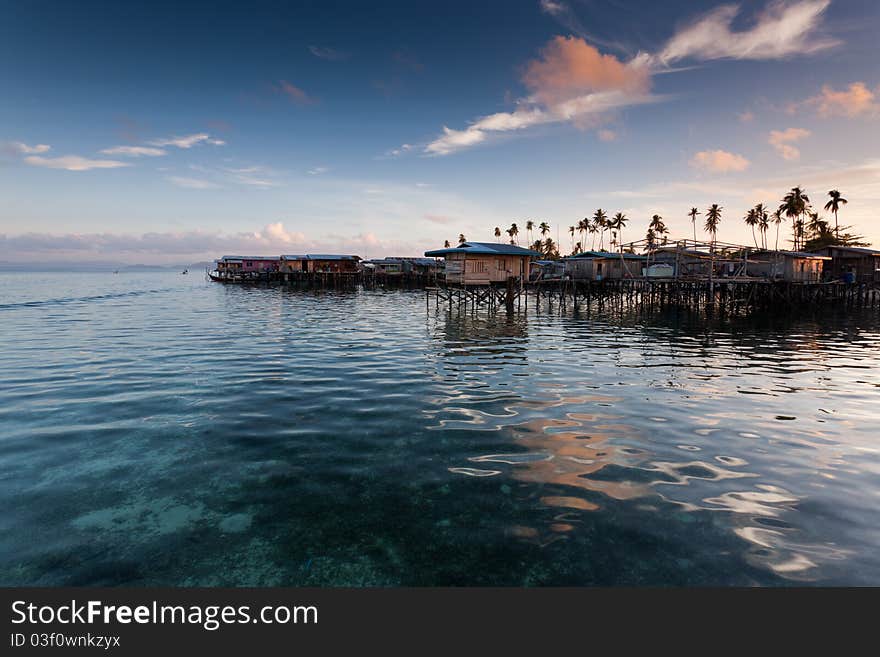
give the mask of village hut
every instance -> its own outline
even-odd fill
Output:
[[[747,272],[749,276],[763,277],[773,280],[782,280],[790,282],[817,282],[822,279],[823,263],[832,259],[830,257],[809,253],[789,251],[758,251],[750,253],[747,265]]]
[[[862,247],[836,246],[830,246],[811,252],[818,255],[827,256],[829,260],[824,261],[823,274],[826,279],[835,280],[845,280],[849,282],[880,282],[880,251]]]
[[[566,277],[575,280],[614,280],[636,278],[642,276],[642,268],[646,259],[645,256],[628,253],[615,253],[600,251],[587,251],[564,258],[564,269]]]
[[[457,246],[424,252],[426,257],[443,258],[445,262],[446,282],[464,285],[486,285],[506,282],[512,278],[518,279],[521,285],[529,276],[529,264],[532,259],[540,256],[539,252],[509,244],[473,242],[465,242]]]

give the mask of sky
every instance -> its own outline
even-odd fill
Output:
[[[741,217],[758,201],[775,208],[788,188],[802,185],[820,210],[832,188],[848,199],[839,220],[880,245],[880,4],[874,0],[705,1],[533,0],[414,2],[129,2],[0,0],[0,262],[86,261],[162,264],[197,262],[226,254],[351,253],[367,257],[418,254],[464,235],[472,241],[494,241],[494,226],[549,221],[552,237],[569,250],[569,227],[599,209],[628,216],[623,242],[643,238],[652,215],[661,214],[673,238],[692,237],[690,207],[723,206],[719,240],[749,244],[753,237]]]

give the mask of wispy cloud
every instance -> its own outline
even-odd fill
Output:
[[[802,107],[813,108],[821,118],[828,118],[838,116],[853,118],[863,116],[880,116],[880,104],[877,100],[880,88],[876,92],[871,90],[864,82],[853,82],[844,89],[838,91],[829,85],[823,85],[820,93],[801,102],[792,104],[789,108],[789,113],[794,113]]]
[[[523,130],[537,125],[569,122],[581,128],[590,128],[600,124],[615,110],[657,100],[649,94],[650,78],[648,70],[638,65],[624,64],[612,55],[603,55],[593,46],[579,38],[558,36],[551,40],[543,50],[540,58],[529,62],[523,75],[523,82],[530,92],[513,112],[501,112],[479,118],[464,129],[458,130],[444,126],[442,134],[427,145],[424,150],[428,155],[446,155],[484,142],[494,134]]]
[[[751,110],[747,110],[742,112],[737,115],[739,121],[743,123],[747,123],[751,122],[755,119],[755,115]]]
[[[149,142],[151,145],[160,147],[173,146],[182,149],[189,149],[199,144],[225,145],[224,141],[219,139],[213,138],[207,133],[195,133],[195,134],[157,139]]]
[[[732,4],[719,6],[679,31],[674,35],[655,58],[665,65],[688,58],[706,61],[718,59],[766,60],[813,53],[835,46],[840,42],[818,32],[821,17],[830,4],[830,0],[803,0],[789,2],[778,0],[767,5],[748,29],[735,31],[732,26],[740,13],[740,6]]]
[[[719,149],[720,150],[709,150],[696,153],[691,160],[690,164],[694,168],[715,173],[740,172],[748,168],[750,161],[743,156]]]
[[[800,156],[800,151],[793,143],[803,140],[811,135],[811,131],[801,128],[789,128],[782,131],[773,130],[769,133],[768,142],[785,160],[797,160]]]
[[[116,147],[107,148],[100,151],[104,155],[116,155],[136,157],[145,156],[154,157],[167,155],[167,151],[159,148],[139,146],[114,146]]]
[[[447,225],[452,223],[456,220],[452,217],[443,215],[429,214],[424,215],[426,220],[432,223],[443,225]]]
[[[53,158],[34,155],[24,157],[24,162],[32,166],[73,171],[85,171],[93,169],[110,169],[130,166],[128,163],[114,160],[92,159],[74,155],[69,155]]]
[[[320,175],[326,173],[330,170],[328,167],[322,166],[318,166],[306,171],[310,175]]]
[[[605,142],[611,142],[616,140],[618,136],[614,130],[606,129],[602,129],[597,132],[598,140]]]
[[[313,45],[309,45],[308,49],[311,54],[318,58],[330,61],[343,61],[348,59],[350,55],[347,52],[332,48]]]
[[[318,103],[317,99],[312,97],[299,87],[285,80],[280,80],[277,88],[279,92],[287,96],[293,103],[300,105],[312,105]]]
[[[169,176],[167,179],[174,185],[182,188],[203,190],[210,189],[215,189],[220,187],[220,185],[207,180],[188,177],[174,176]]]
[[[22,142],[9,142],[2,147],[4,151],[17,155],[32,155],[45,153],[51,150],[51,146],[44,144],[29,145]]]

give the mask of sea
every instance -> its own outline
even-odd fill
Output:
[[[297,289],[292,286],[213,284],[200,272],[0,273],[0,585],[59,586],[715,586],[880,585],[880,313],[791,311],[748,317],[665,310],[530,305],[511,313],[436,306],[421,289]]]

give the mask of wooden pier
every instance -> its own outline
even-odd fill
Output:
[[[559,280],[520,284],[472,286],[439,285],[426,288],[426,306],[456,308],[467,311],[504,309],[509,312],[531,306],[538,311],[616,307],[648,310],[670,307],[680,307],[713,313],[747,314],[760,311],[806,311],[830,308],[880,308],[880,284],[831,282],[804,283],[747,279],[698,280],[643,279],[624,279],[620,280],[588,281]]]

